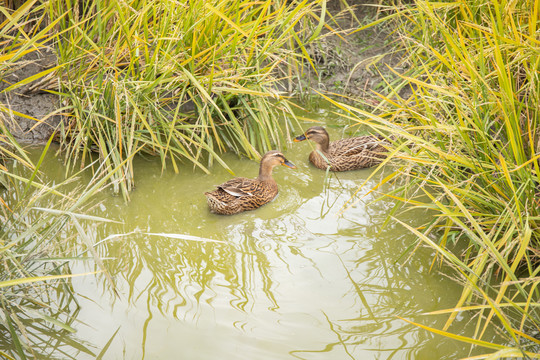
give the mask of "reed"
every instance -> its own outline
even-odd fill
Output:
[[[413,4],[393,9],[395,13],[389,16],[399,27],[405,57],[403,63],[409,70],[388,83],[392,96],[379,95],[382,102],[370,113],[352,106],[339,104],[351,117],[377,131],[396,135],[393,157],[399,168],[382,181],[400,184],[396,191],[385,195],[400,200],[398,207],[409,206],[431,209],[436,214],[432,221],[418,229],[405,224],[420,240],[437,250],[434,266],[441,258],[453,265],[464,284],[463,291],[455,307],[437,312],[447,314],[448,319],[443,329],[428,329],[436,333],[470,343],[473,347],[486,349],[485,353],[473,358],[538,358],[540,350],[539,276],[540,232],[540,101],[540,43],[538,39],[540,2],[536,0],[512,1],[503,0],[438,2],[427,0],[416,0]],[[456,334],[459,330],[451,328],[453,321],[460,312],[467,312],[476,323],[474,334],[469,337]],[[499,344],[481,340],[488,329],[502,334],[503,338]]]
[[[68,182],[51,186],[41,181],[39,167],[50,145],[50,141],[36,165],[8,130],[7,123],[15,115],[39,121],[27,115],[13,111],[6,105],[0,103],[0,262],[2,266],[0,273],[0,357],[4,359],[49,358],[55,357],[76,358],[77,354],[84,353],[95,356],[94,352],[76,339],[72,325],[75,321],[78,310],[77,302],[68,279],[82,274],[72,274],[69,265],[71,260],[80,260],[85,251],[76,251],[66,248],[68,234],[79,237],[84,236],[84,230],[71,228],[85,216],[78,213],[94,194],[102,188],[103,183],[95,182],[73,195],[65,190]],[[44,4],[35,0],[10,2],[0,5],[0,78],[4,80],[5,76],[18,66],[27,54],[41,50],[55,38],[52,30],[60,18],[49,22],[45,20],[46,11]],[[6,93],[43,75],[13,84],[3,84],[2,91]]]
[[[85,353],[95,357],[94,350],[75,338],[73,325],[79,310],[77,300],[70,285],[69,278],[87,274],[71,274],[69,262],[84,260],[86,253],[95,254],[92,243],[80,243],[86,236],[86,231],[80,224],[83,220],[98,221],[108,221],[79,213],[95,193],[100,190],[106,180],[91,183],[87,188],[69,191],[71,178],[60,184],[50,185],[40,181],[39,168],[49,147],[50,141],[36,165],[26,155],[23,159],[16,156],[6,157],[4,165],[0,166],[0,178],[4,180],[0,190],[0,260],[2,267],[0,278],[0,357],[7,359],[46,358],[58,357],[77,358],[77,354]],[[24,154],[21,148],[10,136],[6,136],[5,128],[0,128],[0,152],[11,156],[16,148]],[[66,245],[71,242],[80,245],[75,249]],[[16,168],[11,164],[14,159],[18,159]],[[95,261],[102,265],[96,256]]]
[[[219,155],[227,150],[252,158],[258,158],[260,153],[280,146],[284,132],[277,119],[284,114],[292,115],[288,103],[279,90],[280,82],[294,74],[303,55],[297,48],[302,48],[317,35],[324,21],[319,5],[322,1],[251,1],[243,0],[221,1],[201,1],[144,0],[127,2],[111,1],[49,1],[48,12],[52,20],[61,17],[57,27],[59,33],[57,45],[60,85],[58,94],[62,97],[67,121],[61,130],[61,136],[68,164],[87,164],[93,152],[98,152],[100,160],[115,168],[123,162],[122,170],[113,179],[114,188],[127,198],[135,180],[131,160],[135,154],[142,153],[161,156],[163,167],[170,166],[178,172],[178,162],[187,162],[204,171],[215,161],[228,168]]]

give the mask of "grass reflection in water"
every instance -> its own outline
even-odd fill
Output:
[[[138,183],[128,203],[105,192],[93,214],[123,223],[98,226],[87,224],[87,235],[99,244],[96,249],[105,262],[120,295],[116,298],[104,274],[72,280],[81,304],[77,337],[102,348],[117,331],[106,353],[110,358],[174,358],[181,354],[184,358],[197,359],[231,358],[240,359],[266,358],[271,359],[377,359],[452,359],[469,354],[466,346],[438,338],[397,318],[418,319],[419,314],[452,306],[461,288],[435,269],[430,273],[432,252],[420,248],[409,260],[406,250],[416,245],[416,238],[395,224],[381,228],[393,204],[384,201],[369,203],[375,197],[371,193],[338,217],[340,210],[373,170],[366,170],[330,175],[312,167],[306,160],[311,148],[305,146],[283,151],[298,166],[297,171],[277,171],[274,175],[281,191],[275,200],[258,210],[227,217],[209,213],[203,192],[231,177],[226,170],[215,167],[211,176],[185,168],[191,175],[160,172],[161,164],[141,158],[135,160]],[[254,178],[258,171],[258,162],[231,157],[225,158],[237,174]],[[63,173],[61,163],[54,159],[46,159],[47,175],[53,177]],[[401,220],[413,225],[429,214],[416,212],[399,214]],[[97,268],[88,262],[73,264],[73,272],[93,271]],[[444,318],[428,317],[422,321],[436,327],[444,323]],[[469,319],[461,316],[454,326],[465,329]],[[368,180],[367,190],[376,182]]]

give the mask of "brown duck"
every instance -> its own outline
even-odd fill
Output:
[[[281,152],[273,150],[266,153],[261,160],[260,165],[259,174],[256,179],[243,178],[243,177],[232,179],[218,186],[216,190],[205,193],[210,211],[217,214],[230,215],[258,208],[274,199],[278,192],[278,185],[272,177],[272,171],[275,166],[282,165],[295,169],[295,165],[288,161]]]
[[[331,171],[345,171],[371,167],[379,164],[387,156],[383,153],[387,151],[383,144],[389,144],[381,137],[372,135],[342,139],[336,141],[330,142],[328,133],[323,127],[315,126],[308,129],[304,134],[298,136],[293,140],[296,142],[307,140],[312,140],[316,145],[316,149],[310,154],[309,159],[316,167],[325,170],[329,167]]]

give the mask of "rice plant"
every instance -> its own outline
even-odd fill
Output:
[[[73,326],[78,312],[77,300],[70,286],[69,278],[80,274],[71,274],[69,263],[73,260],[82,260],[81,255],[93,250],[93,244],[81,244],[77,249],[67,248],[70,235],[82,239],[86,233],[79,223],[84,220],[106,220],[87,217],[78,213],[94,194],[102,188],[108,177],[103,175],[102,180],[90,183],[87,188],[71,193],[65,189],[70,181],[52,186],[40,181],[39,167],[51,143],[44,148],[42,156],[35,165],[24,149],[10,134],[0,112],[0,263],[2,267],[0,274],[0,357],[4,359],[51,358],[76,358],[81,352],[95,357],[94,350],[76,339]]]
[[[3,176],[5,188],[0,188],[0,261],[2,268],[0,275],[0,356],[7,359],[46,358],[76,358],[83,353],[95,357],[95,349],[77,339],[73,325],[79,310],[77,299],[69,283],[69,278],[87,274],[71,274],[70,262],[94,258],[101,271],[106,271],[94,248],[94,244],[83,240],[87,237],[83,223],[108,220],[87,216],[79,212],[88,206],[89,200],[102,188],[110,175],[101,176],[99,180],[92,181],[86,188],[73,190],[69,179],[62,183],[51,185],[44,183],[40,180],[39,168],[50,145],[49,141],[36,165],[30,161],[26,163],[16,157],[5,159],[5,165],[0,167],[0,176]],[[0,143],[0,151],[6,149],[5,143]],[[12,147],[22,150],[18,144],[13,143]],[[8,149],[5,154],[13,154]],[[105,171],[110,174],[115,171]]]
[[[34,201],[43,196],[44,191],[39,191],[30,196],[22,198],[16,204],[8,203],[16,209],[10,214],[4,205],[2,217],[3,226],[0,230],[0,258],[3,268],[0,277],[0,353],[2,358],[10,359],[17,358],[51,358],[59,355],[71,357],[76,352],[93,353],[87,347],[77,342],[73,335],[75,331],[72,326],[78,312],[76,299],[67,281],[58,281],[72,276],[68,265],[69,255],[58,249],[66,226],[65,217],[45,213],[22,205],[26,201]]]
[[[409,6],[395,9],[405,55],[404,64],[409,70],[404,74],[398,74],[401,81],[390,83],[391,97],[380,94],[381,102],[373,112],[365,112],[351,106],[340,104],[355,119],[379,131],[388,131],[397,135],[396,148],[393,155],[400,167],[383,181],[408,181],[396,191],[385,195],[401,200],[400,207],[405,205],[430,209],[437,213],[432,221],[417,229],[405,224],[422,241],[437,250],[438,256],[453,265],[465,284],[456,308],[439,311],[449,316],[445,328],[428,330],[486,349],[486,353],[473,358],[538,358],[540,350],[539,276],[540,226],[540,45],[538,39],[540,2],[536,0],[513,1],[505,0],[436,2],[428,0],[418,0]],[[462,312],[470,313],[475,322],[475,331],[472,337],[459,336],[452,327],[453,320]],[[495,344],[481,340],[488,328],[504,335],[504,343]],[[410,88],[410,95],[399,96],[404,84]]]
[[[122,164],[122,171],[114,177],[115,190],[127,197],[133,185],[132,158],[137,152],[161,156],[163,167],[171,166],[178,172],[178,161],[188,161],[204,171],[215,161],[227,167],[220,157],[221,152],[231,151],[253,158],[260,157],[259,153],[280,146],[284,132],[276,119],[282,114],[291,112],[288,103],[279,91],[279,78],[287,78],[293,72],[302,52],[294,50],[315,38],[324,21],[324,16],[315,16],[321,1],[274,1],[220,0],[207,1],[139,0],[126,2],[102,1],[49,1],[47,10],[51,19],[59,19],[56,29],[59,33],[56,45],[59,65],[56,74],[60,79],[59,94],[63,99],[66,120],[61,131],[67,162],[86,164],[92,152],[97,152],[101,160],[116,167]]]

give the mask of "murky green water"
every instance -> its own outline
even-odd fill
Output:
[[[280,166],[273,174],[281,191],[274,201],[257,210],[233,216],[220,216],[209,213],[203,193],[230,178],[230,174],[216,165],[209,176],[186,165],[178,176],[171,171],[162,172],[158,159],[135,159],[136,184],[129,204],[105,191],[102,202],[91,214],[123,222],[92,227],[88,222],[88,236],[95,242],[103,241],[97,248],[116,284],[119,296],[115,296],[103,274],[72,279],[80,304],[76,336],[98,353],[112,339],[103,359],[449,359],[469,354],[466,346],[426,332],[399,319],[403,317],[441,328],[445,319],[419,314],[454,306],[461,288],[436,270],[430,273],[432,252],[420,248],[410,259],[402,254],[415,242],[415,237],[399,226],[391,224],[382,231],[381,226],[393,204],[384,201],[368,204],[374,198],[370,194],[340,216],[341,209],[373,170],[341,173],[325,180],[325,172],[308,165],[309,143],[300,143],[283,150],[286,156],[297,165],[296,171]],[[238,176],[256,177],[259,163],[230,155],[226,159]],[[63,175],[62,161],[48,156],[43,168],[51,181]],[[74,273],[96,270],[94,262],[76,262],[71,266]],[[427,215],[419,212],[400,215],[400,219],[414,225]],[[339,126],[340,121],[324,109],[314,116]],[[343,128],[330,128],[333,139],[343,135]],[[370,181],[358,194],[365,194],[379,178]],[[458,329],[466,320],[460,317],[456,323]],[[82,175],[81,184],[89,181],[89,175]],[[128,234],[104,241],[113,234]],[[82,352],[77,358],[91,358]]]

